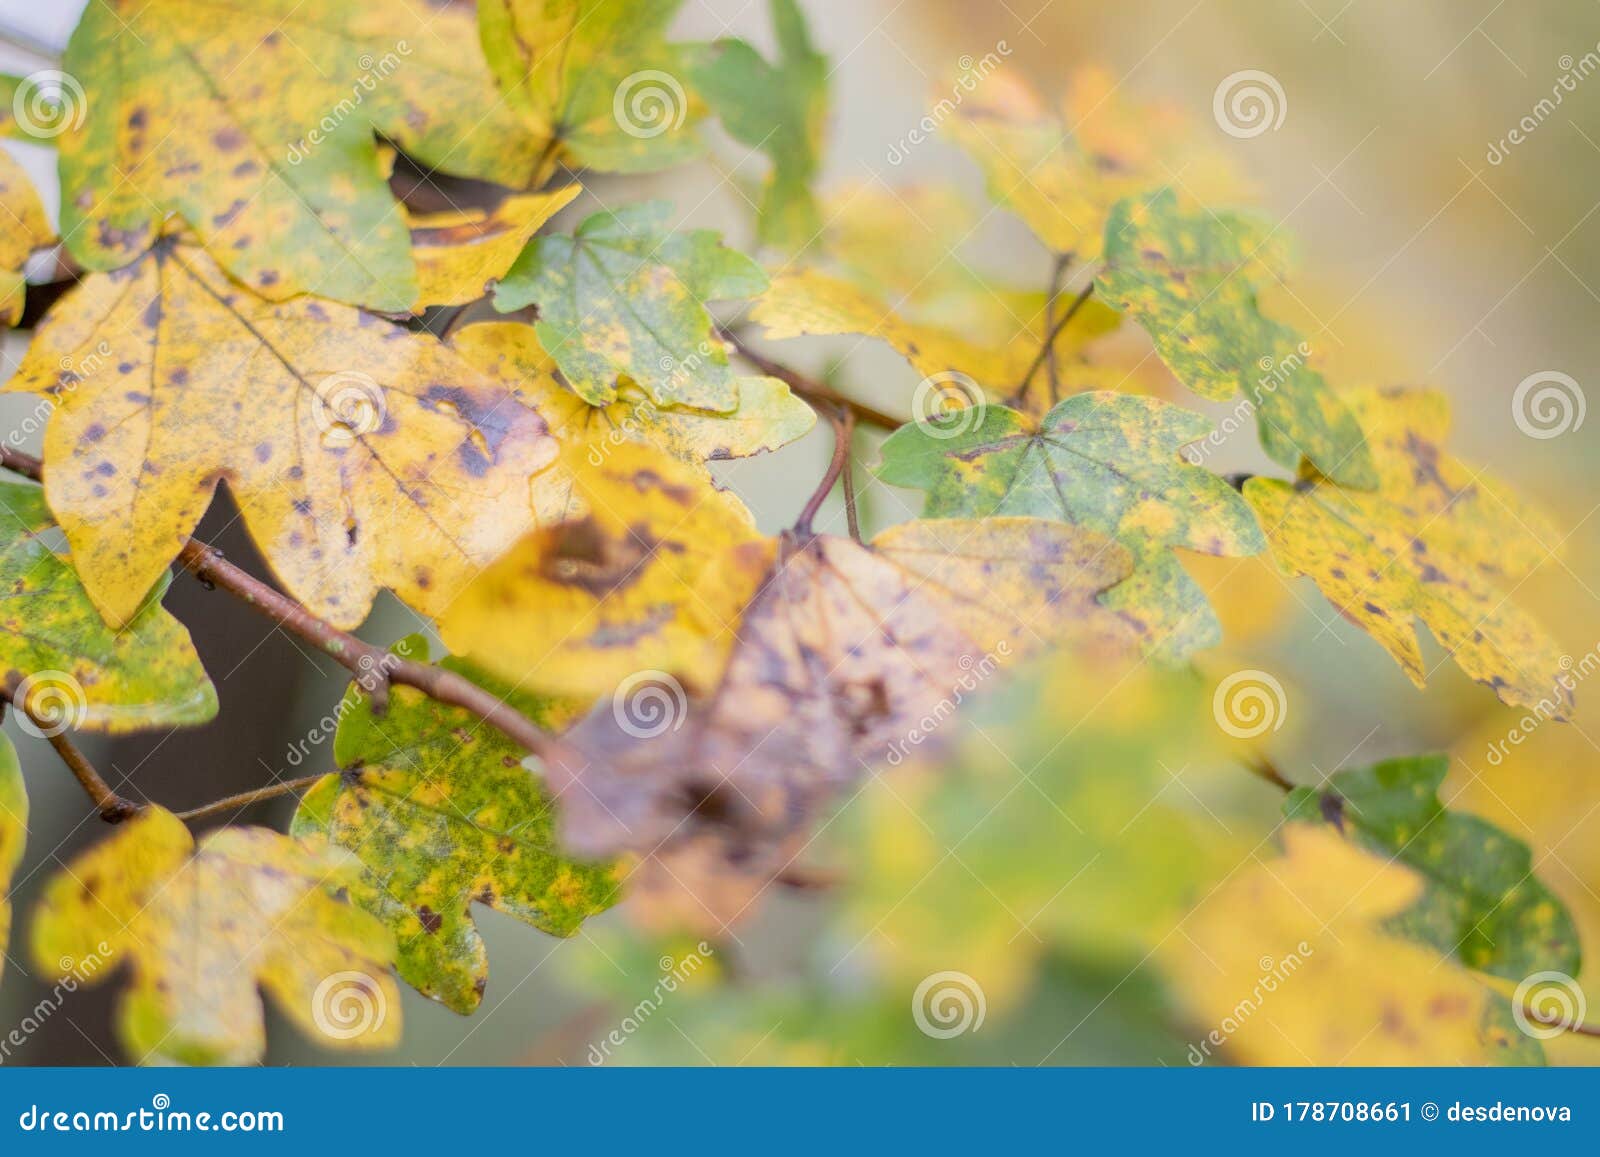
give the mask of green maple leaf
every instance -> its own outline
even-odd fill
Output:
[[[300,839],[346,847],[360,859],[365,871],[348,887],[352,901],[379,918],[396,936],[399,975],[426,995],[465,1015],[478,1007],[489,974],[486,951],[470,911],[476,901],[556,936],[572,936],[587,918],[618,900],[618,880],[612,865],[581,863],[562,854],[556,841],[554,805],[538,777],[522,765],[527,753],[466,711],[439,703],[410,688],[394,687],[386,715],[374,716],[370,701],[353,685],[340,707],[334,757],[345,771],[328,776],[306,793],[290,829]],[[570,708],[507,694],[531,718],[547,722]],[[405,641],[403,654],[426,659],[426,645],[417,637]],[[485,675],[448,659],[444,665],[486,684]]]
[[[814,50],[802,11],[794,0],[771,0],[770,10],[780,52],[776,64],[767,62],[749,43],[738,39],[719,40],[706,48],[693,73],[697,87],[735,140],[766,153],[772,163],[762,195],[759,230],[760,241],[794,250],[813,240],[821,231],[821,213],[810,187],[819,169],[827,115],[827,58]]]
[[[987,406],[976,421],[969,411],[899,429],[884,442],[878,476],[889,483],[927,490],[926,517],[1038,516],[1083,526],[1119,540],[1135,553],[1136,573],[1103,596],[1104,602],[1137,621],[1166,657],[1179,660],[1220,640],[1220,628],[1204,594],[1170,553],[1173,546],[1224,556],[1254,555],[1265,548],[1265,540],[1247,504],[1223,479],[1181,458],[1180,449],[1212,431],[1205,417],[1152,398],[1094,391],[1065,398],[1038,421],[1005,406]]]
[[[646,172],[679,163],[699,153],[700,143],[688,123],[694,108],[680,78],[688,75],[690,47],[667,43],[666,32],[683,0],[481,0],[478,9],[481,47],[505,100],[541,144],[545,168],[559,161],[611,172]]]
[[[54,551],[44,539],[54,526],[41,489],[33,484],[0,480],[0,521],[7,537],[0,547],[0,587],[7,595],[0,607],[0,666],[10,690],[41,723],[112,732],[207,722],[217,714],[217,695],[183,626],[159,605],[168,581],[164,575],[123,630],[112,629],[102,619],[68,560]]]
[[[1206,398],[1222,401],[1242,393],[1255,409],[1261,444],[1272,459],[1294,469],[1307,459],[1324,475],[1352,487],[1372,487],[1377,479],[1360,424],[1319,374],[1305,366],[1306,350],[1299,333],[1262,315],[1256,298],[1261,288],[1281,277],[1285,263],[1284,247],[1267,225],[1239,214],[1184,210],[1170,188],[1149,199],[1129,198],[1116,205],[1106,226],[1105,265],[1095,282],[1109,302],[1145,327],[1164,362],[1185,386]]]
[[[538,304],[537,335],[574,390],[590,404],[603,405],[616,399],[619,380],[644,388],[657,401],[726,413],[739,405],[736,378],[705,302],[752,297],[766,289],[767,277],[752,260],[724,246],[715,231],[670,232],[666,225],[672,209],[667,202],[650,202],[589,216],[572,236],[535,237],[494,290],[494,304],[502,313]]]
[[[1435,754],[1389,760],[1333,774],[1322,789],[1296,788],[1286,800],[1285,815],[1294,820],[1338,823],[1357,844],[1417,869],[1427,884],[1419,902],[1391,922],[1392,928],[1456,958],[1468,967],[1518,981],[1536,971],[1553,970],[1576,976],[1582,963],[1577,929],[1565,904],[1533,874],[1532,854],[1526,844],[1479,817],[1448,811],[1437,793],[1448,771],[1448,756]]]
[[[533,177],[538,146],[497,99],[492,78],[475,50],[471,16],[417,0],[378,0],[315,6],[287,0],[97,0],[89,4],[64,53],[63,69],[82,83],[82,99],[61,135],[62,233],[74,257],[88,269],[107,270],[126,264],[157,240],[166,213],[179,212],[231,275],[264,296],[280,299],[306,292],[377,309],[407,311],[418,296],[406,226],[386,184],[373,135],[381,135],[426,165],[518,187]]]

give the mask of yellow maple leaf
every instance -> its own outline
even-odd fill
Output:
[[[558,450],[539,414],[438,343],[356,309],[308,296],[268,302],[231,281],[205,251],[173,235],[124,270],[88,276],[42,323],[7,391],[49,394],[56,406],[45,435],[46,497],[67,537],[79,575],[96,606],[114,625],[128,622],[199,520],[219,480],[226,480],[264,557],[293,595],[340,628],[358,625],[384,585],[424,612],[444,605],[464,581],[504,549],[531,521],[525,480],[552,460]]]
[[[462,305],[484,296],[492,283],[509,269],[530,237],[583,190],[577,182],[549,192],[508,196],[492,210],[471,209],[407,215],[419,289],[414,312],[430,305]]]

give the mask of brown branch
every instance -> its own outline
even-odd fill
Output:
[[[328,773],[321,773],[291,780],[281,781],[269,786],[229,796],[195,808],[175,813],[178,818],[187,822],[205,818],[223,812],[241,808],[298,791],[311,786],[325,778]]]
[[[1054,347],[1059,337],[1092,295],[1095,283],[1091,280],[1074,299],[1067,309],[1049,330],[1040,351],[1028,368],[1012,397],[1017,399],[1025,392],[1040,367],[1048,361],[1054,364]]]
[[[1292,791],[1296,786],[1293,782],[1287,779],[1269,759],[1264,756],[1257,756],[1246,763],[1247,769],[1254,775],[1286,792]]]
[[[191,538],[178,553],[177,563],[208,585],[223,589],[346,667],[380,714],[386,704],[389,684],[409,685],[440,702],[463,708],[534,754],[549,750],[550,737],[528,718],[486,690],[454,672],[398,656],[327,623],[299,603],[225,559],[215,548]],[[33,457],[0,444],[0,464],[38,481],[42,476],[42,464]]]
[[[117,794],[94,767],[90,760],[66,737],[64,728],[57,732],[57,723],[36,717],[14,698],[14,689],[6,689],[0,696],[31,721],[34,727],[49,743],[77,780],[104,821],[115,825],[137,813],[142,806]]]
[[[734,332],[726,327],[719,327],[719,335],[738,355],[765,374],[783,381],[797,394],[809,401],[846,408],[861,422],[892,431],[905,424],[907,420],[898,418],[841,394],[826,384],[806,376],[757,352]]]

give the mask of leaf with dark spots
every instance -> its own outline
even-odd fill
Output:
[[[1140,567],[1136,576],[1106,594],[1106,603],[1141,625],[1153,653],[1177,663],[1220,640],[1222,630],[1204,594],[1172,555],[1174,546],[1225,557],[1258,554],[1266,545],[1249,506],[1223,479],[1181,457],[1183,448],[1211,433],[1211,423],[1202,416],[1150,397],[1093,391],[1066,398],[1038,420],[1001,405],[901,427],[884,442],[878,474],[885,482],[927,490],[926,517],[971,518],[1010,515],[1058,519],[1114,538],[1132,551]]]
[[[357,877],[359,865],[343,851],[315,849],[265,828],[229,827],[195,841],[175,815],[153,805],[130,819],[48,881],[32,926],[32,959],[47,978],[75,974],[82,983],[102,983],[126,964],[130,979],[122,997],[119,1034],[131,1058],[140,1064],[259,1064],[266,1046],[262,992],[268,992],[282,1015],[322,1047],[364,1050],[388,1048],[399,1042],[401,1023],[399,992],[390,971],[395,942],[376,919],[337,898]],[[337,1000],[355,999],[373,1011],[350,1033],[331,1002],[330,985],[352,986]],[[79,883],[99,880],[91,897]],[[77,964],[93,961],[93,971],[78,971]]]
[[[1131,649],[1138,643],[1120,616],[1098,605],[1097,595],[1128,575],[1132,560],[1121,546],[1081,528],[1036,519],[923,520],[892,528],[866,546],[834,537],[783,537],[776,566],[737,624],[731,654],[711,690],[691,701],[660,683],[624,682],[560,741],[547,772],[566,809],[565,828],[572,847],[587,855],[637,851],[646,861],[630,879],[630,889],[694,924],[729,922],[742,915],[786,861],[827,802],[879,764],[900,762],[933,737],[916,730],[924,717],[941,719],[1030,651],[1071,640]]]
[[[226,479],[265,558],[292,595],[340,627],[358,625],[382,586],[424,611],[437,608],[533,522],[525,480],[550,462],[557,451],[544,422],[525,400],[479,373],[443,345],[350,307],[306,297],[275,303],[238,290],[201,248],[178,242],[145,254],[121,279],[91,274],[46,316],[7,390],[55,395],[55,407],[45,435],[46,494],[72,546],[85,587],[108,621],[127,623],[205,511],[218,479]],[[100,492],[82,480],[105,462],[137,482]],[[136,367],[139,401],[109,369],[119,363]],[[420,564],[433,575],[427,587],[413,579]],[[78,367],[70,384],[62,378],[62,365]]]
[[[532,175],[540,145],[502,104],[476,46],[471,14],[411,0],[364,0],[359,4],[307,5],[294,0],[106,0],[89,5],[68,44],[61,67],[83,85],[81,116],[60,135],[64,237],[75,259],[92,270],[125,266],[155,239],[167,214],[178,213],[196,229],[206,247],[237,281],[280,301],[307,292],[375,309],[410,310],[419,292],[405,221],[386,184],[373,134],[393,142],[422,164],[519,187]]]
[[[327,776],[307,793],[294,818],[290,831],[313,846],[332,845],[350,850],[363,863],[360,875],[347,885],[353,902],[379,918],[395,934],[399,975],[424,994],[465,1015],[478,1007],[488,979],[487,954],[470,912],[473,901],[495,908],[554,936],[573,936],[586,918],[617,902],[619,881],[612,865],[581,863],[563,854],[555,839],[555,810],[538,777],[522,765],[527,753],[470,713],[435,701],[408,687],[393,688],[383,717],[374,714],[370,699],[352,684],[340,709],[334,756],[345,771]],[[544,725],[559,725],[572,715],[572,706],[512,692],[464,664],[447,659],[444,666],[489,688]],[[395,649],[411,659],[427,660],[426,641],[412,636]]]
[[[1562,538],[1542,515],[1489,476],[1457,462],[1442,450],[1449,426],[1449,404],[1443,395],[1425,388],[1351,391],[1344,399],[1366,430],[1380,484],[1376,492],[1350,490],[1312,473],[1299,485],[1255,477],[1245,484],[1244,495],[1257,512],[1280,568],[1287,574],[1310,576],[1339,613],[1376,639],[1419,687],[1427,673],[1414,625],[1420,620],[1466,674],[1490,687],[1502,701],[1564,717],[1571,707],[1576,680],[1563,669],[1560,648],[1529,614],[1508,597],[1524,578],[1556,553]],[[1420,454],[1431,463],[1425,484],[1415,469]]]
[[[691,467],[647,446],[628,441],[614,446],[597,465],[582,443],[570,449],[556,467],[571,476],[578,509],[568,519],[535,530],[479,575],[443,614],[439,626],[446,643],[510,681],[551,693],[593,696],[606,693],[637,670],[662,670],[694,684],[707,685],[724,663],[739,615],[769,569],[774,544],[760,535],[739,499],[706,483]]]
[[[8,153],[0,151],[0,330],[21,320],[26,289],[24,269],[31,252],[49,244],[55,236],[43,205],[20,163]]]

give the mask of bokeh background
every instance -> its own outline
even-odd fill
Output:
[[[1530,438],[1512,421],[1512,391],[1533,373],[1558,372],[1594,387],[1600,332],[1600,74],[1580,80],[1550,117],[1495,164],[1489,153],[1586,53],[1600,51],[1600,8],[1590,0],[1181,0],[1110,5],[1069,0],[805,0],[817,43],[830,58],[833,108],[822,187],[950,185],[984,204],[979,172],[951,143],[935,139],[893,164],[888,153],[973,60],[1006,45],[1010,63],[1054,96],[1077,67],[1104,66],[1131,100],[1166,100],[1187,111],[1199,142],[1225,156],[1250,186],[1250,201],[1301,240],[1298,279],[1274,308],[1306,329],[1335,382],[1437,384],[1455,400],[1456,449],[1543,504],[1568,541],[1518,592],[1576,660],[1600,644],[1596,471],[1600,416],[1552,438]],[[830,886],[779,895],[705,955],[708,964],[611,1052],[618,1063],[1184,1063],[1189,1027],[1175,1021],[1153,969],[1129,968],[1098,942],[1094,921],[1055,920],[1044,935],[1004,888],[974,887],[952,861],[921,879],[905,877],[946,813],[1007,774],[977,737],[958,745],[965,772],[946,783],[903,768],[843,807],[816,853]],[[1574,723],[1545,725],[1498,767],[1485,754],[1518,717],[1444,664],[1420,693],[1370,640],[1340,623],[1308,583],[1283,584],[1263,562],[1191,560],[1216,593],[1228,639],[1191,677],[1202,702],[1219,675],[1243,666],[1273,670],[1288,688],[1288,725],[1271,739],[1273,761],[1298,782],[1387,755],[1442,747],[1455,756],[1445,796],[1532,844],[1539,873],[1575,911],[1589,956],[1600,951],[1600,748],[1585,686]],[[681,962],[693,942],[657,938],[617,910],[563,943],[481,910],[493,971],[483,1011],[467,1021],[407,992],[405,1045],[383,1060],[400,1064],[588,1063],[592,1046],[654,990],[664,954]],[[287,753],[338,700],[340,675],[224,598],[178,581],[167,605],[194,630],[223,701],[220,720],[196,731],[97,745],[93,756],[133,793],[180,807],[332,764],[325,744],[296,767]],[[1183,722],[1177,706],[1161,723],[1101,714],[1051,757],[1051,768],[1134,778],[1171,759],[1176,806],[1205,787],[1217,821],[1251,843],[1271,830],[1279,799]],[[720,140],[715,162],[639,182],[599,181],[564,220],[617,201],[670,196],[689,225],[719,227],[741,244],[753,233],[743,186],[758,180],[763,162]],[[46,875],[99,832],[43,743],[15,733],[27,768],[34,832],[16,891],[19,931]],[[902,410],[917,374],[873,343],[846,340],[786,345],[784,356],[887,408]],[[113,1063],[112,992],[80,991],[5,1063]],[[828,451],[827,433],[725,474],[771,530],[791,520]],[[985,1030],[945,1042],[916,1030],[905,978],[955,968],[983,979],[990,1010]],[[0,0],[0,72],[50,66],[81,5]],[[1211,107],[1219,81],[1243,68],[1267,71],[1282,84],[1287,115],[1278,129],[1241,141],[1218,130]],[[1050,261],[1018,223],[991,212],[958,258],[1007,284],[1042,287]],[[986,880],[1013,880],[1029,896],[1053,867],[1001,812],[963,840]],[[687,0],[677,31],[687,40],[734,34],[770,49],[765,5],[755,0]],[[1050,683],[1004,689],[986,719],[1025,747],[1074,708],[1035,709]],[[19,1022],[47,992],[14,949],[0,993],[0,1026]],[[270,1062],[339,1063],[274,1022]],[[363,633],[385,643],[419,626],[407,610],[386,603]],[[913,507],[860,472],[874,522],[905,518]],[[49,151],[6,143],[28,166],[49,204],[56,194]],[[259,565],[224,509],[202,526],[238,558]],[[1546,1046],[1553,1062],[1596,1063],[1600,1041],[1563,1039]],[[1212,465],[1225,470],[1261,466],[1240,437]],[[12,429],[32,407],[28,399],[1,398],[0,424]],[[291,805],[282,800],[247,817],[281,825]],[[3,377],[26,335],[7,335]]]

